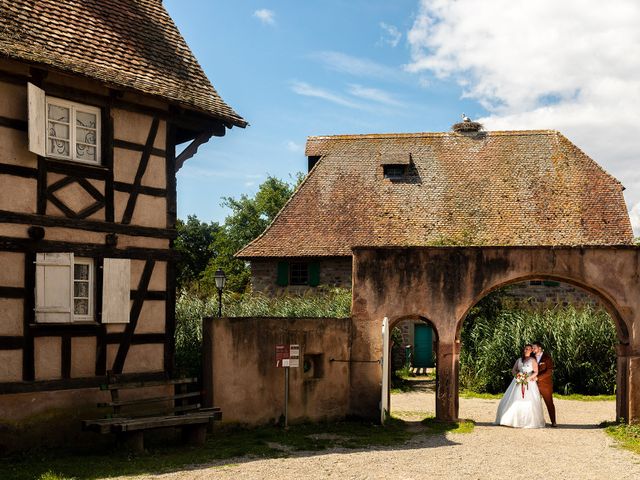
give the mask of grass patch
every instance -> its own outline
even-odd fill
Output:
[[[622,423],[606,423],[602,426],[609,425],[605,427],[605,432],[619,442],[620,446],[637,454],[640,454],[640,425],[636,424],[630,425]]]
[[[435,419],[435,417],[428,417],[421,421],[421,423],[426,429],[426,433],[435,434],[443,434],[447,432],[453,433],[466,434],[471,433],[475,427],[475,423],[471,420],[461,420],[457,422],[440,422]]]
[[[291,426],[287,431],[272,426],[253,429],[226,428],[217,430],[202,447],[190,447],[176,444],[170,445],[149,439],[146,453],[138,456],[126,454],[115,449],[102,449],[98,452],[86,448],[81,450],[35,451],[0,459],[0,470],[3,480],[77,480],[107,478],[126,475],[152,475],[190,468],[196,465],[207,465],[228,460],[237,463],[239,457],[262,458],[287,457],[295,452],[323,450],[336,447],[355,449],[401,445],[417,434],[443,434],[447,431],[456,431],[454,427],[428,426],[415,432],[402,420],[392,417],[385,426],[358,422],[342,422],[327,424],[307,424]]]

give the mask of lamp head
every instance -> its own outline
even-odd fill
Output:
[[[226,277],[225,273],[221,269],[217,269],[214,275],[215,284],[217,289],[220,290],[224,289],[226,282]]]

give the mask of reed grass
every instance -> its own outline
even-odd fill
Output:
[[[503,308],[496,306],[494,298],[473,310],[463,326],[460,365],[460,385],[462,389],[483,393],[502,393],[512,379],[511,369],[515,360],[520,356],[523,345],[536,341],[542,342],[546,351],[550,353],[554,361],[554,391],[563,394],[609,395],[615,393],[616,377],[616,351],[617,336],[614,325],[606,311],[589,305],[579,307],[569,306],[548,306],[544,309],[536,310],[515,307]]]

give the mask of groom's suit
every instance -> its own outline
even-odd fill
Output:
[[[555,407],[553,401],[553,382],[552,377],[554,365],[550,355],[543,351],[543,353],[538,364],[538,373],[537,382],[540,393],[546,405],[552,424],[556,424],[556,418]]]

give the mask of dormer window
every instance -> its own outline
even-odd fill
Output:
[[[384,178],[391,179],[391,180],[395,179],[399,179],[405,177],[407,170],[407,165],[383,165],[383,172]]]

